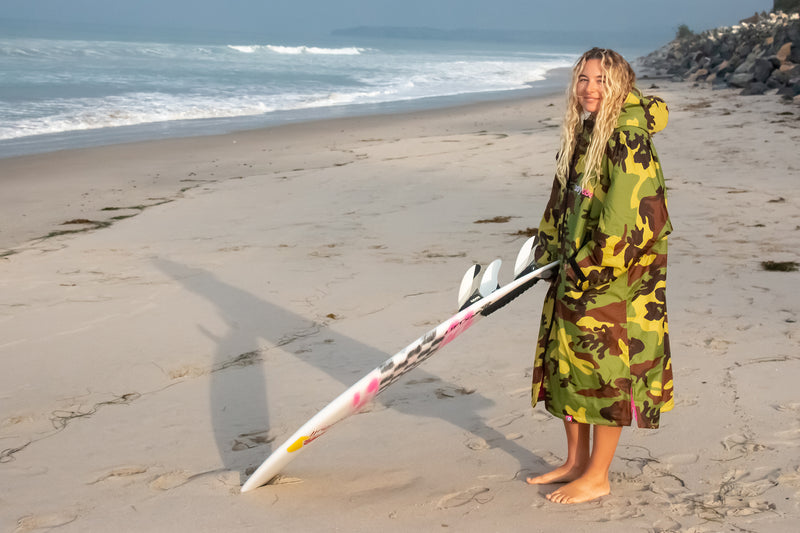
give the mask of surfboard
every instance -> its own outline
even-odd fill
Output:
[[[305,449],[320,438],[336,423],[360,411],[379,394],[403,375],[415,368],[468,329],[480,319],[503,307],[541,279],[551,277],[558,262],[554,262],[536,269],[532,258],[536,237],[532,237],[522,246],[516,260],[513,281],[501,287],[497,284],[501,262],[498,258],[488,266],[483,276],[479,276],[481,269],[479,264],[469,268],[462,279],[458,295],[459,312],[426,333],[388,359],[350,387],[305,423],[271,454],[253,473],[241,487],[241,492],[247,492],[268,483]]]

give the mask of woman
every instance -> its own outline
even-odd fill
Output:
[[[536,261],[540,265],[559,260],[559,268],[545,299],[533,372],[532,405],[543,399],[548,412],[563,419],[567,438],[567,458],[563,465],[546,474],[527,478],[529,484],[569,483],[546,496],[555,503],[581,503],[610,493],[609,470],[623,426],[636,422],[640,428],[658,428],[660,413],[672,409],[672,379],[665,298],[667,237],[672,228],[667,212],[665,182],[650,136],[667,125],[667,107],[661,99],[644,97],[635,87],[635,75],[629,64],[615,51],[595,48],[586,52],[574,66],[552,194],[540,225]],[[590,449],[590,428],[595,430]]]

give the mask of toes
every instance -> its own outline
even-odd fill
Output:
[[[558,490],[553,492],[546,495],[546,499],[554,503],[563,504],[569,504],[574,502],[574,498],[568,494],[564,494],[561,490]]]

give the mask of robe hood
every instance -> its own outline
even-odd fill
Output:
[[[623,105],[623,108],[617,123],[617,128],[628,127],[636,127],[648,131],[651,135],[660,131],[666,127],[668,120],[668,109],[666,103],[660,98],[653,96],[643,96],[638,89],[634,89],[627,97]]]

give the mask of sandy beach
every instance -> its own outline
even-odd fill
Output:
[[[800,107],[772,95],[740,97],[736,91],[644,80],[639,86],[670,104],[670,125],[655,140],[667,179],[672,222],[668,299],[677,407],[663,416],[661,430],[625,429],[612,470],[612,495],[577,507],[554,505],[543,498],[553,487],[528,487],[523,478],[559,463],[565,453],[561,421],[529,404],[530,372],[544,287],[537,287],[475,327],[386,391],[366,411],[339,424],[286,468],[278,483],[243,495],[238,491],[247,474],[306,420],[372,368],[455,312],[458,283],[469,265],[504,259],[501,280],[509,281],[516,252],[540,217],[551,187],[563,96],[523,98],[415,113],[339,119],[217,136],[166,140],[1,159],[3,224],[0,228],[0,531],[161,531],[649,531],[794,531],[800,514],[800,398],[795,390],[800,370],[800,272],[766,272],[761,262],[800,261]]]

